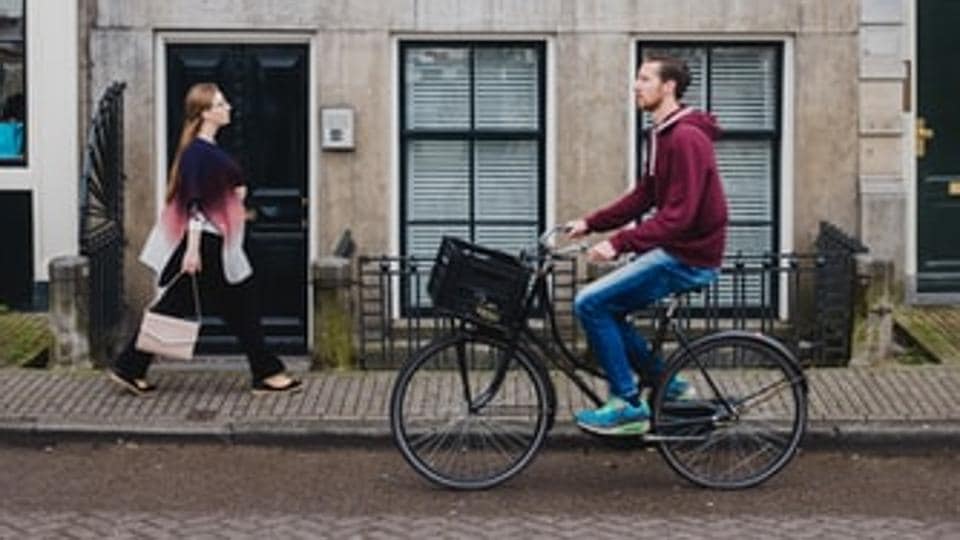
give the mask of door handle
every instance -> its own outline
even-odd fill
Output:
[[[948,183],[948,195],[951,197],[960,197],[960,180],[953,180]]]
[[[927,127],[925,118],[918,117],[916,121],[916,157],[921,158],[925,157],[927,145],[927,141],[932,140],[935,135],[935,131],[931,128]]]

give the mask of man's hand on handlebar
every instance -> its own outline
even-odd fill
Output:
[[[605,262],[613,260],[617,257],[617,253],[610,241],[603,241],[597,244],[596,244],[589,249],[587,253],[587,259],[592,262]]]
[[[587,252],[587,259],[592,262],[604,262],[612,260],[616,258],[618,254],[612,245],[609,241],[603,241],[591,247],[585,242],[581,242],[561,248],[550,250],[555,254],[566,255]],[[541,246],[549,235],[555,234],[557,232],[562,232],[571,240],[581,239],[590,233],[588,225],[584,219],[578,219],[553,228],[541,238]]]
[[[573,240],[581,238],[589,234],[589,228],[585,220],[581,219],[570,221],[564,225],[564,231],[569,239]]]

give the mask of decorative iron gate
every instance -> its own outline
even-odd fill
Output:
[[[856,254],[868,253],[868,248],[833,224],[826,222],[821,222],[815,245],[823,261],[817,276],[815,312],[822,323],[820,339],[824,350],[824,357],[849,359],[851,352],[853,325],[853,305],[856,282]]]
[[[87,137],[79,188],[80,200],[80,253],[90,260],[89,291],[90,295],[89,318],[91,358],[97,363],[110,357],[113,333],[120,321],[122,306],[124,232],[123,227],[123,186],[125,178],[123,152],[123,93],[126,83],[114,82],[99,100]]]

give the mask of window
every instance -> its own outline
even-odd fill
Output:
[[[778,232],[779,211],[778,200],[780,145],[780,91],[782,47],[778,44],[758,43],[724,43],[720,44],[686,43],[646,43],[639,46],[638,62],[649,52],[667,53],[684,59],[691,71],[692,81],[681,101],[688,105],[714,113],[724,133],[716,143],[717,162],[728,200],[730,223],[728,229],[726,253],[728,259],[739,255],[754,257],[779,251]],[[747,294],[759,300],[760,279],[757,275],[755,282],[746,283]],[[734,289],[729,279],[723,278],[720,284],[721,301]],[[645,157],[644,133],[641,128],[638,147],[639,164]],[[650,125],[650,115],[645,113],[639,121],[643,129]]]
[[[533,243],[544,226],[544,45],[539,42],[487,42],[467,43],[409,42],[401,44],[401,123],[401,253],[431,260],[443,235],[453,235],[497,249],[513,253]],[[424,304],[423,284],[419,301]]]
[[[0,0],[0,164],[25,165],[25,140],[26,102],[25,71],[24,0]]]

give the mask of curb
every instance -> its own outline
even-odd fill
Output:
[[[801,447],[814,450],[827,449],[844,449],[869,448],[875,450],[895,450],[899,453],[907,453],[941,447],[953,447],[960,446],[960,423],[947,421],[913,421],[841,422],[816,422],[809,426]]]
[[[297,445],[343,447],[392,446],[391,433],[384,419],[361,420],[261,421],[244,421],[190,426],[182,423],[156,424],[69,422],[32,418],[0,419],[0,444],[48,444],[58,442],[96,442],[126,440],[186,443],[215,443],[246,445]],[[867,422],[818,421],[810,423],[800,447],[807,450],[851,450],[858,449],[907,453],[935,448],[960,446],[960,422],[883,421]],[[584,433],[570,421],[557,423],[547,437],[545,445],[549,448],[578,448],[596,446],[632,448],[656,445],[632,439],[608,439]]]

